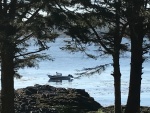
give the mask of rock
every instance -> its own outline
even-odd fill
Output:
[[[63,113],[85,113],[89,111],[96,111],[103,106],[100,105],[100,104],[95,101],[94,100],[85,90],[79,89],[74,89],[68,88],[70,89],[60,88],[56,88],[52,86],[46,85],[40,85],[36,84],[35,86],[32,86],[16,90],[15,93],[15,112],[18,113],[56,113],[60,113],[60,111]]]

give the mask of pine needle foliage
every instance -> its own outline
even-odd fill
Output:
[[[59,20],[53,19],[53,13],[56,17],[58,13],[59,15],[59,11],[61,11],[58,7],[58,5],[64,4],[67,6],[69,2],[65,0],[60,1],[56,0],[51,1],[47,0],[3,0],[1,1],[0,10],[0,17],[1,15],[0,24],[0,54],[1,52],[3,43],[7,42],[11,49],[12,47],[14,52],[13,58],[14,56],[14,68],[16,73],[19,68],[29,67],[33,67],[38,66],[38,63],[42,60],[53,60],[50,55],[46,54],[44,54],[44,50],[45,52],[49,48],[47,44],[55,40],[55,38],[59,36],[58,30],[56,30],[57,23],[61,20]],[[36,48],[31,50],[31,47]],[[51,18],[51,21],[48,20]]]
[[[55,39],[59,34],[57,29],[59,28],[58,24],[59,20],[55,21],[53,17],[52,19],[53,14],[62,13],[62,9],[58,6],[63,5],[64,5],[68,6],[70,2],[67,0],[1,0],[0,3],[0,50],[1,72],[1,104],[2,102],[1,108],[2,108],[1,112],[4,113],[14,113],[14,76],[18,77],[19,78],[21,77],[18,72],[19,67],[20,68],[29,67],[33,67],[38,66],[38,63],[42,60],[54,60],[48,55],[50,54],[45,54],[47,49],[49,49],[48,43],[55,40]]]
[[[76,75],[85,76],[90,76],[96,74],[100,74],[104,71],[105,71],[107,67],[111,65],[110,62],[109,64],[99,65],[101,66],[97,66],[90,68],[92,67],[88,68],[85,68],[81,70],[78,70],[78,74],[77,72]]]

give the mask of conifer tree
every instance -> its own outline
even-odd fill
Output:
[[[65,33],[73,38],[70,42],[68,40],[67,43],[66,48],[61,48],[64,49],[69,50],[73,52],[76,51],[83,51],[88,56],[92,58],[96,58],[96,57],[92,55],[85,52],[87,50],[85,50],[86,48],[82,46],[85,44],[89,45],[94,44],[100,48],[96,51],[98,51],[100,55],[99,57],[104,54],[108,54],[112,56],[113,60],[113,64],[114,70],[113,74],[112,74],[114,78],[115,100],[115,113],[121,113],[121,81],[120,77],[121,77],[119,60],[121,50],[126,51],[127,49],[126,45],[122,44],[121,43],[122,38],[125,33],[126,28],[128,24],[121,18],[122,12],[121,5],[121,1],[102,1],[104,2],[98,1],[92,1],[88,0],[84,1],[79,1],[75,0],[70,3],[75,4],[79,4],[79,6],[73,11],[69,11],[69,9],[65,9],[69,12],[64,13],[66,14],[64,15],[69,15],[68,17],[71,23],[65,23],[67,22],[63,23],[67,25],[61,27],[64,29],[68,29]],[[104,64],[104,65],[97,66],[94,68],[87,68],[86,67],[85,72],[81,73],[82,75],[86,74],[93,74],[98,72],[98,73],[105,69],[108,64]],[[107,31],[102,32],[101,29],[106,27]],[[86,72],[90,70],[90,73]],[[61,6],[62,8],[63,10],[63,6]],[[75,43],[72,42],[75,41]]]
[[[79,4],[74,11],[69,11],[70,18],[72,23],[66,23],[65,21],[66,26],[62,26],[63,28],[68,29],[67,34],[71,36],[76,42],[74,47],[72,47],[72,43],[67,41],[67,47],[62,49],[68,49],[74,52],[77,47],[82,47],[76,51],[85,51],[85,48],[79,44],[89,44],[93,43],[100,46],[100,52],[105,53],[111,54],[113,58],[113,62],[114,72],[112,75],[114,76],[115,96],[115,113],[121,113],[121,98],[120,91],[121,93],[120,85],[121,81],[120,80],[121,73],[120,72],[119,62],[120,50],[127,50],[126,45],[122,45],[121,42],[122,38],[126,36],[130,37],[131,41],[131,66],[129,94],[126,111],[126,113],[132,112],[133,113],[139,112],[140,102],[140,90],[141,82],[142,68],[142,64],[144,61],[143,54],[148,52],[149,48],[148,44],[143,44],[143,40],[145,37],[149,38],[149,34],[150,30],[149,25],[149,9],[148,5],[150,0],[143,1],[143,0],[114,0],[110,1],[106,0],[102,1],[93,1],[89,0],[83,1],[74,0],[70,3],[74,4],[78,3]],[[98,66],[95,68],[87,68],[86,71],[89,70],[94,69],[98,72],[104,69],[105,65],[103,66]],[[99,31],[103,26],[111,30],[104,34]],[[90,57],[95,58],[93,55],[86,54]],[[86,72],[81,74],[88,74]],[[94,74],[93,70],[91,73]]]
[[[131,43],[131,66],[130,75],[129,92],[128,97],[127,104],[126,108],[125,113],[140,113],[140,99],[141,89],[142,71],[143,68],[142,67],[143,62],[145,61],[144,54],[148,52],[149,48],[149,46],[143,42],[145,41],[150,41],[146,39],[149,38],[148,34],[150,33],[150,29],[149,25],[150,19],[150,13],[149,6],[150,2],[149,0],[143,1],[145,0],[129,0],[131,1],[125,0],[126,12],[125,16],[127,17],[127,21],[129,22],[129,27]]]
[[[1,113],[14,113],[14,75],[18,75],[17,70],[26,66],[31,67],[38,65],[39,60],[52,59],[47,55],[42,52],[43,51],[47,49],[48,49],[47,42],[49,42],[59,35],[55,32],[54,26],[49,24],[49,27],[47,24],[52,12],[60,11],[59,10],[55,0],[50,1],[48,0],[1,0],[0,3],[0,48],[1,70],[1,96],[2,108]],[[29,50],[30,45],[31,46],[35,46],[34,50]],[[62,4],[67,3],[67,0],[61,0]],[[54,20],[50,22],[53,23]]]
[[[144,56],[143,55],[149,51],[149,46],[144,42],[148,41],[150,30],[149,23],[150,19],[149,16],[150,12],[149,7],[150,1],[148,0],[145,1],[141,0],[115,0],[109,1],[106,0],[102,1],[95,1],[87,2],[76,1],[82,5],[83,5],[82,9],[85,8],[88,16],[85,17],[84,13],[81,18],[83,18],[82,21],[83,21],[87,24],[89,31],[83,30],[81,34],[79,29],[87,28],[83,25],[81,27],[79,23],[78,22],[76,29],[78,29],[77,31],[78,35],[70,35],[75,37],[79,40],[77,37],[80,37],[81,41],[98,43],[99,42],[101,47],[107,52],[112,55],[113,59],[114,73],[113,72],[114,80],[114,84],[116,88],[115,91],[115,104],[116,108],[115,109],[115,113],[121,113],[121,99],[119,87],[121,82],[119,82],[120,76],[121,75],[119,71],[119,53],[122,47],[121,42],[122,36],[126,36],[130,37],[131,41],[131,63],[129,91],[126,110],[124,111],[127,113],[135,113],[140,112],[140,100],[141,82],[142,68],[142,64],[145,60]],[[101,37],[101,33],[97,32],[97,31],[102,27],[98,25],[103,25],[107,27],[111,26],[111,32],[108,33],[102,36]],[[100,23],[99,18],[101,18],[106,23],[104,24],[98,24]],[[93,38],[93,34],[97,37],[98,37],[99,41]],[[70,33],[74,33],[74,30]],[[86,31],[84,35],[83,31]],[[95,20],[92,18],[94,16]],[[126,50],[125,47],[124,50]]]

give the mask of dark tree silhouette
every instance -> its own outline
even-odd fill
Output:
[[[120,54],[120,50],[126,51],[127,49],[126,45],[121,44],[121,42],[122,38],[125,33],[126,28],[128,24],[128,23],[124,21],[121,17],[122,13],[121,5],[121,1],[120,0],[111,2],[103,1],[105,2],[97,1],[89,1],[91,0],[83,1],[79,1],[75,0],[70,3],[75,4],[81,4],[79,5],[83,7],[78,7],[73,11],[68,10],[70,9],[65,9],[67,12],[66,11],[64,15],[68,15],[68,23],[66,20],[64,24],[66,24],[65,26],[61,26],[62,29],[66,29],[65,33],[71,37],[72,37],[72,41],[67,41],[67,46],[62,48],[62,49],[67,50],[69,50],[73,52],[80,51],[84,52],[87,56],[95,59],[96,57],[93,55],[87,53],[85,48],[84,45],[89,45],[94,44],[100,48],[97,50],[100,54],[100,56],[108,54],[112,56],[113,60],[113,64],[114,70],[113,74],[112,74],[114,78],[115,96],[115,113],[121,113],[121,88],[120,86],[121,82],[120,63],[119,65]],[[93,74],[98,72],[99,73],[106,68],[109,64],[105,64],[103,65],[97,66],[94,68],[87,68],[86,67],[85,72],[79,73],[82,75]],[[101,29],[103,28],[104,26],[107,30],[102,33]],[[84,9],[85,13],[81,13]],[[63,9],[63,6],[59,6],[62,7],[59,9]],[[53,18],[59,18],[57,17],[53,16],[55,17]],[[87,72],[90,71],[90,73]]]
[[[1,113],[14,113],[14,75],[18,75],[17,70],[26,66],[31,67],[33,67],[37,65],[40,60],[51,59],[49,56],[41,52],[47,49],[48,49],[48,47],[45,43],[49,42],[58,36],[55,31],[54,26],[50,25],[47,24],[52,12],[60,11],[59,10],[55,0],[51,1],[47,0],[1,0],[0,3],[0,48],[1,70],[1,95],[2,109]],[[28,51],[28,47],[30,47],[31,46],[36,46],[35,50],[31,51],[33,50]],[[61,4],[68,4],[67,0],[63,0]],[[53,24],[54,19],[53,21],[51,21]]]
[[[131,1],[125,0],[127,9],[126,12],[126,16],[129,23],[130,34],[131,42],[131,63],[130,78],[129,93],[127,102],[127,106],[125,112],[126,113],[140,113],[140,95],[141,89],[142,71],[142,65],[145,60],[144,56],[143,58],[143,54],[144,54],[146,49],[149,50],[147,49],[150,47],[144,44],[144,38],[148,38],[146,36],[150,31],[149,24],[150,20],[149,15],[150,9],[149,11],[148,5],[150,1],[148,0],[145,1],[141,0],[129,0]],[[145,48],[144,46],[146,46],[146,48]]]

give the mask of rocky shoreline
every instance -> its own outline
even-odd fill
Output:
[[[102,112],[99,113],[114,113],[114,106],[110,106],[106,107],[102,107],[98,110]],[[150,107],[145,106],[141,106],[140,109],[140,113],[150,113]],[[125,109],[125,106],[122,106],[122,113],[124,113]],[[94,111],[95,112],[87,112],[90,113],[98,113]]]
[[[15,112],[18,113],[85,113],[89,111],[96,111],[100,108],[102,107],[98,102],[94,101],[94,98],[90,97],[90,95],[82,89],[74,89],[68,88],[70,89],[61,88],[57,88],[52,86],[46,85],[40,85],[36,84],[35,86],[31,86],[24,88],[19,89],[15,91]]]
[[[23,88],[15,90],[15,113],[113,113],[114,107],[115,106],[102,107],[99,103],[95,101],[93,97],[89,97],[91,96],[83,89],[77,89],[67,88],[69,89],[61,88],[57,88],[52,86],[46,85],[40,85],[36,84],[36,85]],[[150,113],[150,107],[148,107],[144,106],[146,107],[141,107],[141,112],[139,113]],[[122,110],[124,111],[125,107],[126,106],[122,106]]]

